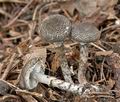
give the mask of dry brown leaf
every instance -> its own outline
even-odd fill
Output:
[[[114,53],[109,57],[108,57],[107,61],[109,65],[113,68],[115,68],[118,69],[116,68],[120,69],[120,55],[116,53]]]
[[[43,95],[39,93],[27,91],[27,90],[16,89],[15,92],[16,90],[16,94],[21,95],[22,94],[27,95],[31,95],[37,97],[42,97]]]
[[[13,30],[11,30],[10,29],[9,34],[14,37],[16,36],[20,36],[22,34]]]
[[[107,61],[108,65],[110,65],[113,69],[114,76],[115,84],[115,88],[118,90],[120,90],[120,58],[119,54],[115,53],[114,53],[109,57],[108,57]]]
[[[116,18],[115,13],[114,7],[116,3],[117,5],[118,0],[97,0],[97,4],[105,13],[109,15],[108,18],[109,19],[115,19]]]
[[[66,10],[70,13],[71,16],[73,16],[75,8],[74,2],[76,1],[72,0],[71,1],[64,3],[62,3],[60,4],[61,8],[65,9]]]
[[[109,16],[108,19],[115,19],[116,18],[116,14],[114,8],[115,5],[117,4],[118,0],[109,0],[108,5],[109,9],[108,7],[108,11],[105,12],[108,12]]]
[[[3,96],[2,100],[3,98],[3,102],[22,102],[20,98],[21,97],[19,97],[15,95],[7,95]]]
[[[59,60],[59,55],[58,54],[54,54],[56,55],[54,56],[52,61],[51,66],[52,71],[56,72],[60,65]]]
[[[29,60],[33,58],[37,57],[41,58],[44,63],[46,62],[47,52],[46,53],[46,48],[33,47],[29,50],[31,51],[23,57],[24,63],[24,64]]]
[[[108,83],[109,84],[105,87],[110,90],[111,90],[115,84],[115,80],[110,79],[107,81]]]
[[[20,43],[17,47],[18,52],[20,56],[26,53],[29,49],[29,47],[28,40],[25,41]]]
[[[83,20],[83,21],[92,23],[96,26],[99,26],[101,24],[107,19],[108,15],[106,14],[101,13],[100,9],[97,10],[93,13],[95,14],[93,14],[89,17],[85,17]]]
[[[95,0],[76,0],[75,2],[75,6],[76,8],[79,12],[81,16],[87,16],[94,13],[96,11],[97,7],[97,1]]]

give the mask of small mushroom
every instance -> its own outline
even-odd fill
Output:
[[[69,20],[64,16],[63,15],[55,14],[56,15],[51,15],[45,18],[41,23],[40,28],[39,26],[40,30],[40,33],[42,38],[47,41],[51,43],[58,42],[63,42],[66,38],[67,37],[69,36],[71,29],[71,24]]]
[[[57,45],[58,43],[60,47],[57,48],[59,48],[60,62],[61,67],[65,81],[70,82],[74,83],[73,82],[71,76],[71,72],[70,72],[66,57],[65,58],[64,47],[63,43],[66,38],[69,37],[71,30],[71,23],[65,16],[58,14],[54,14],[56,15],[51,15],[46,18],[42,21],[40,26],[39,29],[40,27],[40,32],[41,36],[43,39],[44,40],[51,43],[55,43]]]
[[[86,22],[82,23],[74,25],[73,25],[71,37],[73,37],[71,38],[79,42],[80,44],[80,60],[78,72],[78,80],[80,84],[84,84],[87,83],[85,76],[85,72],[86,72],[85,68],[84,68],[87,61],[88,55],[87,43],[88,45],[89,43],[97,41],[100,37],[100,32],[97,28],[97,27],[90,23]]]
[[[33,72],[40,73],[40,74],[44,74],[44,67],[45,69],[44,62],[39,58],[36,57],[31,59],[23,66],[23,68],[21,72],[20,77],[19,84],[21,88],[29,89],[33,89],[34,88],[38,85],[38,81],[32,77]]]
[[[38,58],[34,58],[30,60],[29,59],[28,63],[25,64],[25,66],[23,66],[20,77],[19,83],[19,87],[21,87],[21,88],[30,90],[34,88],[39,84],[37,83],[42,83],[52,87],[60,88],[59,89],[67,91],[81,95],[91,92],[93,89],[94,93],[96,90],[97,92],[101,89],[99,89],[100,87],[96,85],[89,85],[89,84],[84,86],[77,84],[72,83],[63,81],[63,80],[58,79],[54,77],[46,75],[42,72],[44,72],[43,70],[44,68],[42,60]]]

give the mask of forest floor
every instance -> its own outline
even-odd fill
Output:
[[[0,0],[0,102],[120,102],[120,67],[120,0]],[[31,89],[27,89],[26,87],[22,87],[20,83],[21,81],[21,74],[23,77],[27,74],[25,73],[26,63],[28,67],[32,67],[28,61],[37,57],[41,57],[45,65],[45,74],[56,78],[61,80],[65,80],[62,73],[60,60],[61,56],[60,57],[58,53],[60,52],[53,43],[44,40],[41,35],[39,31],[41,22],[50,15],[55,15],[53,14],[58,14],[63,15],[70,21],[72,25],[84,22],[88,22],[94,25],[101,33],[100,38],[95,42],[88,44],[88,52],[87,61],[85,64],[85,68],[86,72],[84,74],[88,84],[101,86],[102,88],[101,90],[93,92],[86,94],[79,94],[65,90],[60,89],[53,86],[47,85],[43,82],[38,84],[35,88]],[[79,65],[80,53],[80,49],[79,42],[73,40],[69,37],[64,41],[65,51],[65,55],[67,59],[68,65],[71,71],[72,75],[72,79],[75,85],[79,85],[79,78],[77,75]],[[82,90],[86,90],[85,86]],[[23,79],[22,82],[24,85]]]

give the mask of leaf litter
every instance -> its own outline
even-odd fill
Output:
[[[55,101],[60,102],[84,102],[88,101],[93,102],[119,102],[120,92],[119,93],[120,87],[120,75],[119,77],[120,69],[120,19],[120,4],[119,0],[61,0],[63,1],[58,0],[54,0],[54,3],[52,0],[46,1],[48,0],[0,0],[0,75],[1,79],[0,80],[0,102],[51,102]],[[91,83],[99,84],[105,87],[105,91],[99,93],[93,93],[85,97],[73,94],[69,92],[64,91],[57,88],[50,87],[44,84],[39,83],[37,87],[31,90],[20,89],[18,84],[21,71],[23,66],[31,59],[35,57],[41,57],[45,64],[46,65],[45,74],[56,77],[56,78],[64,80],[62,72],[60,66],[60,62],[58,51],[54,48],[57,47],[53,44],[42,40],[40,34],[38,30],[38,26],[44,18],[52,14],[57,14],[61,14],[65,16],[73,23],[80,23],[85,21],[90,22],[97,26],[101,32],[101,36],[99,41],[98,41],[93,44],[88,44],[89,52],[88,60],[85,66],[87,70],[85,74],[87,81]],[[65,46],[65,53],[68,63],[70,69],[72,73],[72,78],[75,84],[78,84],[77,73],[79,65],[79,46],[78,42],[73,41],[67,38],[64,44]]]

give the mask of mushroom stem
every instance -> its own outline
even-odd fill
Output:
[[[62,42],[59,52],[60,50],[60,64],[63,75],[64,78],[66,82],[74,83],[73,82],[71,76],[70,68],[69,68],[67,60],[65,55],[64,48],[64,44]]]
[[[78,80],[81,85],[82,83],[82,85],[87,83],[87,81],[85,76],[86,70],[85,65],[87,61],[88,54],[88,50],[86,44],[84,43],[80,43],[80,53],[79,58],[80,56],[79,60],[80,59],[78,73]]]
[[[23,67],[20,79],[21,79],[19,83],[20,87],[23,88],[29,89],[29,90],[34,88],[39,84],[37,83],[42,83],[47,85],[50,86],[59,88],[59,89],[67,91],[81,95],[87,95],[92,93],[90,92],[96,92],[94,91],[98,92],[101,91],[99,86],[97,85],[87,84],[83,85],[71,83],[70,82],[66,82],[62,80],[60,80],[54,77],[48,76],[50,75],[45,75],[43,71],[44,68],[42,60],[37,58],[35,58],[31,60]],[[23,84],[25,85],[22,85]]]
[[[87,87],[85,89],[85,86],[77,84],[73,84],[73,83],[66,82],[62,80],[56,79],[58,78],[53,77],[43,74],[33,71],[31,74],[31,78],[32,77],[39,82],[45,84],[49,86],[55,87],[60,89],[63,90],[78,94],[80,95],[88,93],[87,94],[90,92],[91,92],[91,87],[95,92],[95,90],[98,91],[99,90],[99,86],[92,85],[88,86],[90,88],[86,89]]]

